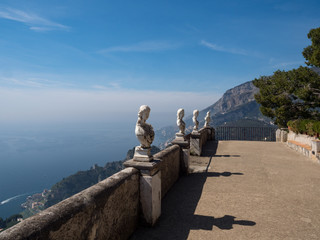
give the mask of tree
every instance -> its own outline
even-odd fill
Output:
[[[261,105],[260,109],[263,115],[272,118],[279,127],[286,127],[288,121],[302,118],[305,119],[310,118],[308,119],[320,120],[320,115],[319,111],[320,105],[320,76],[312,68],[299,66],[299,68],[288,71],[276,71],[273,75],[268,77],[264,76],[254,80],[253,84],[261,90],[255,96],[256,101]],[[304,49],[303,54],[308,62],[307,64],[315,67],[320,66],[320,28],[310,30],[308,36],[312,41],[312,45]]]
[[[320,115],[317,108],[320,106],[320,97],[314,89],[320,89],[320,76],[311,69],[306,67],[301,67],[287,72],[278,70],[271,77],[262,77],[253,81],[254,85],[260,89],[259,93],[255,95],[256,101],[261,105],[260,109],[263,115],[274,119],[276,126],[285,127],[288,121],[300,118],[320,119]]]
[[[4,228],[5,227],[5,223],[1,217],[0,218],[0,228]]]
[[[311,39],[312,43],[311,45],[306,47],[303,52],[303,55],[307,61],[306,62],[307,65],[309,66],[313,66],[320,67],[320,28],[315,28],[317,29],[311,29],[309,33],[308,34],[308,38]]]

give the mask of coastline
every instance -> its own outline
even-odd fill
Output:
[[[134,134],[130,135],[126,129],[93,129],[83,130],[71,129],[31,130],[26,130],[18,134],[16,129],[7,129],[5,135],[0,136],[0,159],[4,160],[1,165],[0,174],[0,202],[6,201],[10,198],[26,193],[30,195],[36,193],[40,193],[45,189],[49,189],[56,183],[60,181],[64,178],[84,169],[88,169],[95,164],[104,166],[106,163],[125,158],[126,151],[136,144],[136,139]],[[16,213],[21,212],[20,205],[27,200],[20,197],[0,205],[0,217],[4,219]],[[117,136],[116,140],[114,136]]]

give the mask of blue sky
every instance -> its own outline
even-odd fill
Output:
[[[262,75],[271,75],[276,69],[287,70],[305,64],[301,51],[310,43],[306,36],[309,30],[320,26],[320,2],[316,0],[294,1],[267,0],[261,1],[117,1],[83,1],[1,0],[0,8],[0,106],[4,114],[0,116],[0,123],[16,121],[22,117],[31,121],[47,121],[64,118],[69,120],[102,118],[107,119],[109,113],[120,114],[125,111],[135,113],[141,104],[148,104],[159,116],[163,113],[172,113],[181,106],[191,112],[195,108],[201,109],[212,104],[228,89]]]

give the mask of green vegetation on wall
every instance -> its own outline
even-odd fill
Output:
[[[315,136],[315,135],[319,136],[320,134],[320,121],[318,121],[310,119],[297,119],[299,120],[294,120],[288,121],[287,126],[288,124],[289,129],[296,133],[307,134],[311,136]]]

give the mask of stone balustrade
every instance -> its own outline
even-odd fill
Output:
[[[320,163],[320,141],[316,137],[305,135],[307,134],[298,134],[293,132],[293,131],[285,129],[278,129],[276,132],[276,140],[280,142],[286,142],[289,147],[293,149],[307,157],[310,158],[315,161]]]
[[[184,130],[181,126],[183,115],[179,114],[179,123],[182,130],[173,142],[171,146],[152,156],[149,149],[152,142],[154,133],[151,125],[146,123],[151,109],[144,104],[139,111],[136,132],[141,145],[137,147],[139,154],[124,163],[125,169],[81,192],[43,211],[0,233],[0,239],[8,240],[37,239],[120,239],[127,239],[135,230],[138,224],[145,224],[153,226],[161,215],[161,200],[178,179],[181,174],[188,174],[190,149],[196,149],[200,156],[202,147],[208,140],[214,140],[214,129],[208,126],[199,130],[197,137],[191,135],[184,135]]]
[[[276,141],[279,142],[287,142],[288,136],[288,129],[284,128],[280,128],[282,129],[277,129],[276,134]]]
[[[202,148],[208,140],[214,140],[215,138],[215,133],[214,128],[210,127],[205,127],[196,132],[192,132],[190,136],[190,154],[193,155],[197,156],[201,156],[202,150]]]
[[[118,173],[75,195],[43,211],[0,233],[0,239],[5,240],[12,240],[35,239],[40,240],[44,239],[48,240],[53,239],[59,240],[68,239],[127,239],[134,231],[138,223],[139,211],[139,171],[133,168],[126,168]]]

